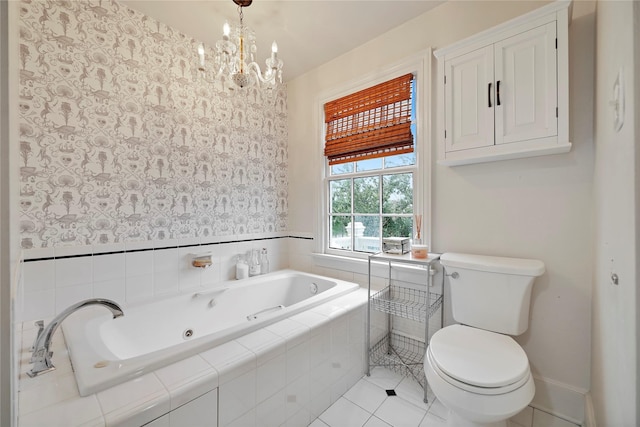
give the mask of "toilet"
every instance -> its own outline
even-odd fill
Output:
[[[458,323],[441,329],[433,335],[427,348],[424,360],[424,370],[428,383],[436,397],[449,411],[447,425],[458,427],[506,427],[508,419],[523,410],[533,399],[535,388],[526,353],[512,337],[524,333],[528,327],[531,290],[535,279],[544,273],[545,267],[541,261],[524,259],[452,253],[444,253],[440,259],[450,283],[450,295],[453,318]]]

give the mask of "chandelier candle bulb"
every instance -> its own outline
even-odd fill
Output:
[[[230,26],[228,22],[224,22],[226,23],[223,26],[223,39],[224,41],[228,41],[229,40],[230,30]]]
[[[200,71],[204,71],[205,61],[204,51],[204,47],[203,43],[200,43],[198,47],[198,52],[200,64],[200,68],[199,69]]]

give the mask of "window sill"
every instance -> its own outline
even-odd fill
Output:
[[[320,253],[311,253],[316,265],[321,267],[351,272],[363,275],[368,275],[368,260],[352,257],[342,256]],[[394,264],[392,279],[413,283],[425,283],[426,275],[426,269],[420,266],[410,265]],[[383,261],[373,261],[371,264],[371,272],[372,276],[387,278],[389,273],[388,263]],[[432,266],[432,269],[438,270],[438,262]]]

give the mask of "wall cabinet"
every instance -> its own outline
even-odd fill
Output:
[[[441,109],[444,119],[444,131],[439,163],[451,166],[557,153],[568,152],[571,146],[568,133],[568,22],[571,2],[558,1],[475,36],[434,52],[439,61],[441,78]]]

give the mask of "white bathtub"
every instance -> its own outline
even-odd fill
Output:
[[[89,395],[198,353],[357,289],[357,284],[291,270],[282,270],[277,272],[240,281],[229,281],[219,287],[189,293],[147,304],[125,308],[123,317],[113,319],[110,313],[102,307],[94,306],[79,311],[68,317],[62,325],[81,397]]]

